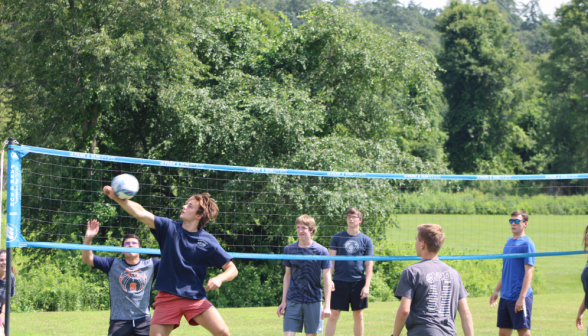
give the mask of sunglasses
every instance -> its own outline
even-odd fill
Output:
[[[512,224],[517,224],[517,225],[521,223],[522,221],[523,223],[523,220],[517,219],[509,219],[509,223]]]

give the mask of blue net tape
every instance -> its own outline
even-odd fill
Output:
[[[481,181],[500,180],[555,180],[588,179],[588,173],[577,174],[541,175],[537,174],[533,175],[443,175],[421,174],[389,174],[371,173],[314,171],[252,167],[233,166],[167,161],[120,157],[96,154],[92,154],[57,150],[28,146],[15,147],[15,150],[24,153],[33,153],[90,160],[158,166],[219,171],[226,171],[248,173],[309,176],[378,179],[396,179],[419,180],[477,180]]]
[[[304,255],[269,254],[253,253],[229,253],[234,259],[260,259],[283,260],[327,260],[342,261],[349,260],[398,261],[421,260],[418,256],[330,256]],[[72,244],[41,242],[28,242],[21,243],[21,247],[27,247],[48,248],[78,250],[87,250],[109,252],[128,252],[157,255],[161,254],[159,249],[117,247],[96,245]],[[513,254],[498,254],[476,255],[439,255],[439,260],[462,260],[485,259],[521,258],[532,257],[541,257],[571,255],[584,254],[584,251],[566,251],[564,252],[523,253]]]

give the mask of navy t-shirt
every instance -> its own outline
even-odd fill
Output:
[[[208,267],[215,267],[220,269],[228,262],[232,260],[231,256],[222,248],[214,236],[201,229],[196,232],[190,232],[182,228],[182,222],[176,222],[166,218],[155,216],[155,229],[151,231],[160,245],[161,255],[161,264],[156,280],[155,289],[165,291],[177,296],[197,300],[207,298],[204,286]]]
[[[350,235],[347,231],[343,231],[334,235],[331,240],[330,246],[330,250],[335,250],[338,256],[373,256],[373,244],[371,239],[366,235],[360,232],[358,235]],[[343,261],[339,260],[335,262],[335,266],[333,280],[348,282],[357,282],[365,279],[365,261],[354,260],[348,261]]]
[[[6,278],[0,280],[0,314],[2,311],[2,304],[4,303],[5,297]],[[13,273],[11,273],[11,296],[15,296],[15,277]]]
[[[291,277],[290,284],[287,295],[287,300],[296,303],[304,304],[322,302],[322,289],[321,282],[322,270],[330,268],[332,263],[328,260],[284,260],[283,264],[287,267],[291,267]],[[289,245],[284,248],[284,254],[311,255],[329,255],[327,249],[319,244],[313,241],[310,247],[299,247],[297,242]]]

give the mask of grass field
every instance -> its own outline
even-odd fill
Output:
[[[509,216],[483,215],[398,215],[399,228],[389,229],[387,238],[389,242],[401,242],[414,241],[417,225],[424,223],[434,223],[442,226],[446,235],[445,247],[459,250],[473,254],[487,254],[502,253],[502,249],[510,234]],[[534,242],[538,252],[545,252],[579,250],[583,249],[581,243],[584,230],[588,222],[588,215],[570,216],[538,215],[530,217],[526,233]]]
[[[575,329],[575,316],[583,295],[580,279],[580,275],[586,263],[586,255],[574,255],[572,256],[546,257],[536,259],[536,267],[543,273],[545,284],[545,292],[535,295],[533,311],[533,335],[558,336],[581,335],[585,334]],[[390,230],[389,239],[393,241],[413,241],[416,225],[423,223],[437,223],[443,225],[447,235],[446,245],[457,250],[474,250],[478,253],[500,253],[503,245],[510,233],[507,221],[508,216],[430,215],[399,215],[401,229]],[[105,335],[108,327],[109,311],[93,312],[25,313],[12,313],[11,326],[12,335]],[[528,234],[535,242],[539,251],[560,250],[581,250],[580,241],[585,227],[588,222],[588,216],[537,216],[531,218]],[[265,308],[229,308],[220,310],[231,330],[232,335],[281,335],[282,320],[275,315],[276,307]],[[399,301],[382,303],[372,303],[365,313],[366,335],[391,335],[395,313]],[[486,297],[468,299],[472,311],[477,335],[497,335],[496,320],[496,308],[490,308]],[[344,313],[339,323],[337,335],[352,335],[352,319],[350,313]],[[182,320],[182,326],[171,335],[209,335],[204,329],[191,327]],[[588,314],[584,323],[588,325]],[[462,334],[458,327],[458,336]],[[471,225],[476,225],[473,231]],[[485,237],[481,242],[480,236]]]

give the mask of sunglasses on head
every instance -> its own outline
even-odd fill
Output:
[[[509,223],[512,224],[517,224],[517,225],[521,223],[522,221],[523,223],[523,220],[517,219],[509,219]]]

